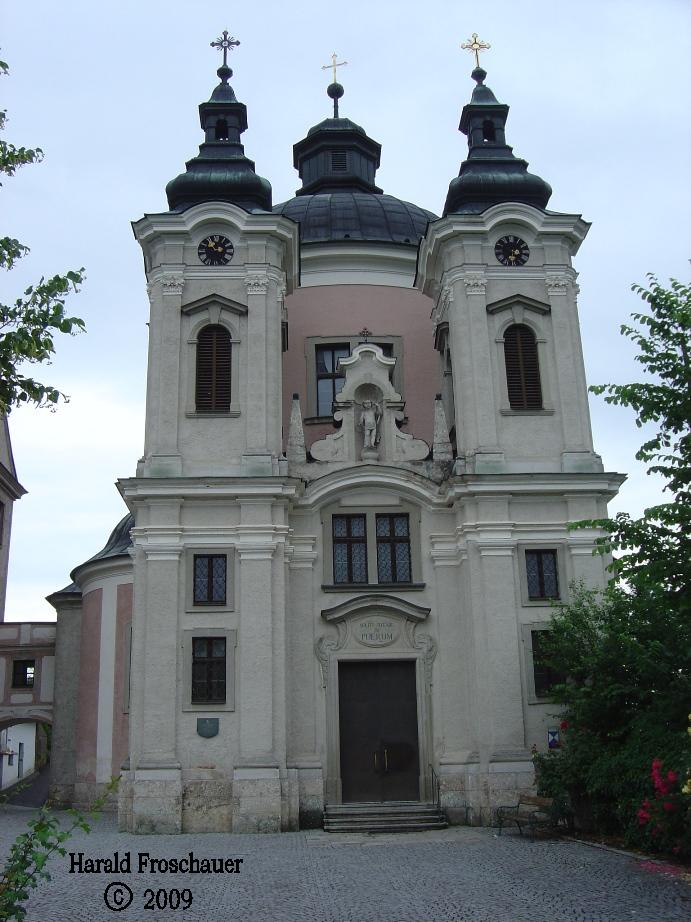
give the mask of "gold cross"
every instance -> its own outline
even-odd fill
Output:
[[[214,41],[210,43],[210,46],[215,48],[222,49],[223,53],[223,67],[227,66],[227,54],[228,50],[232,50],[232,48],[239,45],[240,41],[229,35],[227,30],[224,30],[222,36],[220,36]]]
[[[479,52],[491,48],[490,44],[478,39],[477,33],[473,33],[470,39],[465,43],[461,44],[461,48],[475,54],[476,63],[476,67],[480,68]]]
[[[334,52],[332,55],[332,64],[328,65],[323,65],[320,69],[326,69],[333,68],[333,83],[337,83],[337,72],[336,70],[338,66],[342,66],[347,64],[349,62],[337,62],[337,54]]]

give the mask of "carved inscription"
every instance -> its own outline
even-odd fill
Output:
[[[398,639],[399,631],[399,622],[393,619],[377,616],[372,616],[359,621],[354,624],[354,635],[358,642],[368,646],[385,646],[393,643]]]

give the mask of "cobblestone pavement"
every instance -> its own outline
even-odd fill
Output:
[[[318,831],[259,836],[237,835],[130,836],[118,833],[112,816],[96,820],[90,835],[79,833],[70,842],[67,849],[94,858],[131,853],[132,873],[69,874],[70,856],[50,860],[51,881],[42,883],[29,901],[27,922],[101,922],[105,920],[180,920],[184,922],[398,922],[528,922],[656,920],[667,922],[691,918],[691,887],[679,877],[660,872],[660,865],[569,841],[544,839],[533,842],[511,831],[498,838],[493,830],[459,827],[437,832],[378,836],[330,834]],[[192,849],[198,858],[243,858],[239,874],[136,873],[139,852],[158,859],[185,858]],[[0,811],[0,856],[4,856],[32,813],[19,807]],[[194,901],[188,910],[145,909],[146,890],[182,891],[188,888]],[[127,885],[134,895],[131,905],[123,909],[118,889],[112,886],[108,896],[122,911],[109,911],[104,901],[104,890],[118,881]]]

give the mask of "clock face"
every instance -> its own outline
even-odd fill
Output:
[[[208,266],[214,266],[227,265],[233,257],[234,249],[232,242],[226,237],[218,234],[208,236],[201,241],[198,248],[198,256],[201,262]]]
[[[506,235],[499,239],[495,245],[495,256],[500,263],[505,266],[523,266],[528,260],[530,253],[528,245],[521,238],[514,235]]]

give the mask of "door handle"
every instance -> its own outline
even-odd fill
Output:
[[[378,765],[377,758],[378,754],[376,750],[374,753],[374,771],[377,772],[378,770]]]
[[[384,755],[385,771],[388,772],[388,752],[386,748],[384,750]]]

